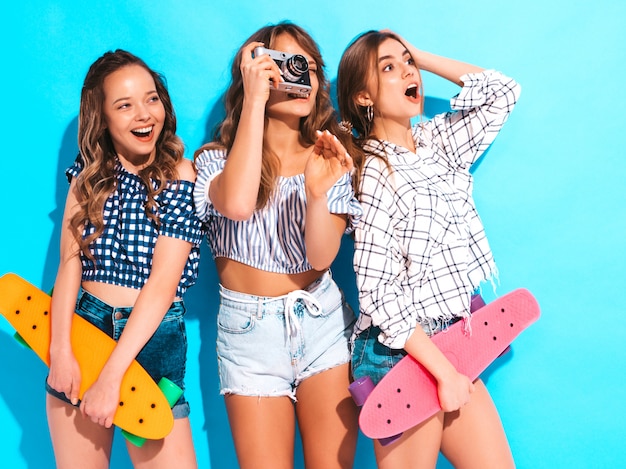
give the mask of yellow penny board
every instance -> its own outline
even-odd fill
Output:
[[[113,420],[114,424],[127,432],[140,438],[153,439],[161,439],[171,432],[174,421],[170,405],[161,389],[140,364],[134,360],[122,380],[120,392],[120,403]],[[30,283],[13,273],[8,273],[0,277],[0,313],[4,316],[33,351],[49,366],[50,362],[49,352],[51,323],[50,318],[51,297]],[[81,370],[82,380],[79,397],[83,397],[85,391],[94,383],[116,344],[115,340],[78,315],[74,313],[71,335],[72,348]]]

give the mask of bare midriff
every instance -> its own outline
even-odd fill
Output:
[[[114,307],[127,307],[134,306],[141,290],[133,288],[99,282],[88,281],[86,282],[82,282],[82,288],[107,304]],[[179,300],[181,298],[175,298],[175,300]]]
[[[295,290],[304,289],[324,274],[324,272],[313,270],[295,274],[287,274],[264,271],[224,257],[218,257],[215,261],[218,274],[220,279],[220,283],[226,288],[230,290],[251,295],[271,297],[281,296]]]

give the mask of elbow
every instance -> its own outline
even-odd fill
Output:
[[[234,221],[247,221],[253,216],[254,212],[254,207],[249,207],[244,204],[230,204],[224,208],[224,211],[221,211],[222,215]]]
[[[330,264],[328,263],[317,263],[309,262],[311,266],[313,269],[314,270],[321,272],[323,272],[329,269],[330,268]]]
[[[325,255],[321,256],[311,256],[307,259],[312,268],[317,271],[323,272],[329,269],[333,261],[335,256],[330,257],[330,258]]]
[[[217,185],[220,181],[217,179],[210,185],[209,192],[207,199],[214,209],[218,211],[223,216],[231,220],[238,221],[245,221],[250,219],[253,215],[256,209],[256,194],[251,194],[245,191],[236,190],[235,192],[225,190]]]
[[[242,222],[249,220],[251,218],[252,214],[237,213],[232,215],[227,216],[227,218],[232,219],[230,220]]]
[[[80,256],[80,252],[77,250],[68,250],[62,249],[60,254],[59,265],[59,269],[67,268],[72,269],[77,269],[82,271],[82,266]]]
[[[250,219],[253,215],[256,209],[256,200],[248,200],[247,198],[237,197],[228,197],[221,200],[217,199],[212,202],[214,207],[221,215],[231,220],[238,221],[245,221]]]

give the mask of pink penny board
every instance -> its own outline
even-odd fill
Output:
[[[464,321],[459,321],[445,331],[434,335],[432,340],[459,371],[474,380],[496,359],[523,330],[539,318],[540,313],[538,303],[528,290],[518,289],[482,307],[472,314],[471,325],[471,335],[464,332]],[[374,439],[389,439],[415,426],[441,410],[439,403],[435,379],[423,366],[410,356],[406,356],[378,383],[367,397],[360,413],[359,423],[364,435]]]

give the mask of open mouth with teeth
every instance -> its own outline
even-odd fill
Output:
[[[299,93],[288,93],[287,96],[292,99],[296,99],[301,98],[305,99],[309,97],[309,94]]]
[[[410,85],[409,85],[405,92],[405,96],[415,99],[419,98],[418,97],[418,88],[416,84],[412,84]]]
[[[142,138],[147,138],[151,136],[154,126],[149,126],[151,127],[147,127],[133,130],[130,132],[137,137]]]

